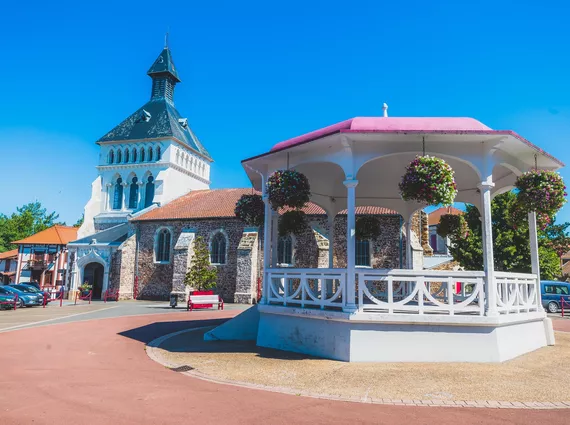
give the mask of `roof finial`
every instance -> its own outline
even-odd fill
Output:
[[[165,36],[164,47],[165,49],[169,47],[168,44],[169,31],[169,27],[167,27],[167,33],[166,31]]]
[[[383,111],[383,115],[384,117],[388,117],[388,107],[387,103],[383,103],[382,109]]]

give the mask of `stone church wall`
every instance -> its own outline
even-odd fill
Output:
[[[254,302],[257,298],[257,278],[261,275],[263,260],[263,232],[244,232],[245,225],[237,219],[205,219],[196,220],[143,221],[135,223],[139,230],[139,252],[138,256],[139,290],[140,298],[166,300],[172,290],[183,290],[183,278],[191,263],[192,248],[182,249],[175,247],[183,231],[193,233],[195,237],[201,236],[208,242],[217,231],[222,230],[227,236],[229,243],[227,247],[226,264],[218,266],[218,281],[217,292],[228,302]],[[293,258],[295,267],[302,268],[328,267],[328,226],[326,217],[309,216],[310,227],[302,234],[294,236]],[[381,234],[371,244],[372,268],[398,268],[405,265],[405,239],[401,227],[400,216],[380,216]],[[346,216],[339,215],[335,221],[334,267],[346,267]],[[154,248],[157,231],[167,227],[172,233],[170,263],[162,264],[154,262]],[[121,253],[120,263],[121,275],[126,271],[127,275],[132,277],[135,273],[128,271],[125,261],[134,260],[134,253],[128,247],[135,248],[133,236],[133,244],[130,238]],[[121,288],[126,287],[121,281]]]

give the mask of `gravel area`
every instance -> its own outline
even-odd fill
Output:
[[[347,363],[331,360],[324,360],[282,351],[258,348],[253,342],[204,342],[202,336],[207,329],[180,334],[166,340],[155,352],[166,362],[180,366],[189,365],[198,372],[213,378],[257,385],[291,389],[302,394],[308,393],[361,399],[444,400],[490,400],[520,402],[562,402],[570,400],[570,387],[567,380],[570,375],[570,333],[556,332],[556,346],[544,348],[501,364],[443,363]]]

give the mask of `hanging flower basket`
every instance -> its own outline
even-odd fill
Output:
[[[380,234],[381,230],[380,221],[376,217],[370,216],[363,216],[356,219],[356,226],[355,235],[357,239],[365,240],[368,239],[376,239]]]
[[[267,190],[269,201],[274,211],[284,207],[299,208],[303,208],[310,198],[310,186],[307,177],[302,173],[292,170],[278,170],[271,175],[267,182]]]
[[[516,202],[521,212],[525,212],[536,211],[538,216],[540,214],[550,217],[554,216],[562,207],[566,201],[566,187],[561,176],[556,171],[533,170],[525,173],[518,177],[514,185],[518,189],[517,200]]]
[[[261,196],[256,194],[245,194],[240,197],[236,204],[235,211],[234,210],[236,216],[250,226],[262,226],[264,222],[264,210],[265,206]]]
[[[283,237],[289,234],[299,235],[306,231],[308,224],[306,216],[304,212],[296,210],[284,212],[279,219],[278,226],[278,232],[280,237]]]
[[[408,201],[415,201],[429,205],[440,205],[448,206],[452,205],[457,194],[457,187],[455,182],[453,169],[442,159],[430,156],[417,156],[409,165],[399,185],[400,192],[403,200]]]
[[[440,221],[437,227],[437,233],[443,238],[450,236],[458,236],[464,238],[469,235],[469,228],[465,219],[462,215],[449,214],[445,214],[440,217]]]
[[[527,208],[519,204],[519,200],[518,198],[510,204],[507,210],[507,222],[515,229],[524,229],[528,228],[528,213]],[[538,229],[543,230],[552,222],[552,218],[549,215],[542,212],[536,212],[536,223]]]

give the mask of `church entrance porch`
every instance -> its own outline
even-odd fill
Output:
[[[104,268],[102,264],[95,262],[87,264],[84,268],[83,275],[84,279],[83,282],[88,282],[92,287],[93,292],[92,297],[94,299],[100,299],[102,296],[103,284]]]

